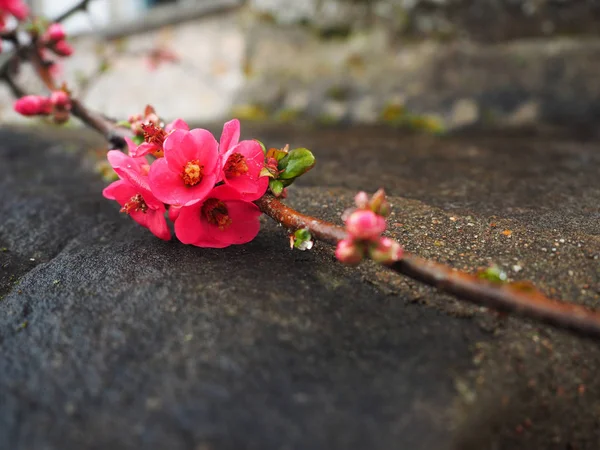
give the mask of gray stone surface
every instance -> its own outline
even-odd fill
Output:
[[[286,25],[293,23],[304,23],[325,34],[358,29],[374,24],[388,29],[398,35],[416,38],[433,38],[440,39],[467,38],[479,41],[496,42],[520,38],[543,37],[560,35],[583,36],[598,35],[600,19],[600,5],[594,1],[560,0],[342,0],[308,0],[301,2],[286,0],[249,0],[250,7],[263,14],[268,14],[278,23]]]
[[[259,105],[277,119],[278,113],[294,111],[295,115],[313,121],[342,123],[379,121],[402,124],[412,115],[431,117],[447,130],[485,125],[572,124],[595,123],[599,118],[598,104],[600,93],[596,81],[600,40],[579,40],[562,37],[536,41],[526,40],[497,44],[484,44],[466,40],[446,42],[427,40],[408,42],[393,38],[382,29],[376,27],[349,35],[346,39],[323,39],[303,27],[285,28],[266,24],[258,26],[249,35],[247,58],[253,73],[238,93],[237,103]],[[331,101],[337,106],[332,114]],[[300,95],[306,101],[297,102]]]
[[[66,81],[73,92],[93,108],[122,120],[140,111],[149,102],[165,117],[181,117],[191,121],[212,121],[236,115],[267,117],[282,122],[301,119],[315,123],[371,123],[383,121],[413,125],[412,115],[425,116],[447,130],[488,124],[519,125],[535,123],[593,123],[599,119],[600,92],[597,81],[600,47],[599,2],[539,0],[482,0],[475,2],[460,0],[392,0],[370,1],[330,0],[251,0],[243,8],[225,8],[221,14],[201,17],[191,11],[186,20],[165,28],[141,27],[138,20],[128,35],[126,26],[74,38],[75,55],[62,61],[61,81]],[[8,122],[26,121],[13,111],[10,90],[0,84],[0,120]],[[25,69],[18,80],[30,92],[45,91]],[[151,71],[150,57],[161,51],[175,56],[176,61],[164,61]],[[391,121],[386,113],[389,107],[404,111]],[[181,19],[187,9],[168,11]],[[167,19],[160,11],[150,17]]]
[[[100,196],[103,185],[92,170],[97,141],[81,134],[40,134],[2,130],[0,142],[0,296],[0,447],[15,449],[304,449],[407,449],[597,449],[600,384],[596,375],[600,364],[598,345],[518,319],[502,320],[369,264],[351,270],[335,263],[326,245],[307,253],[289,251],[284,232],[267,220],[257,239],[248,245],[221,250],[206,250],[160,241],[118,213],[118,208]],[[336,221],[357,189],[388,188],[395,207],[389,230],[412,251],[470,270],[495,261],[508,271],[511,279],[530,279],[551,295],[595,306],[600,292],[598,261],[600,250],[596,142],[560,135],[490,135],[437,139],[375,128],[331,129],[245,127],[244,133],[276,146],[287,142],[312,148],[318,158],[317,168],[290,192],[290,203],[305,212]]]

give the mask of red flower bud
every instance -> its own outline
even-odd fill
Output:
[[[375,261],[382,264],[391,264],[401,259],[403,255],[403,249],[399,243],[387,237],[382,237],[370,250],[370,257]]]
[[[60,56],[71,56],[74,51],[70,44],[65,40],[61,40],[57,42],[56,42],[52,48],[55,53]]]
[[[49,99],[45,97],[33,95],[29,95],[21,98],[16,101],[14,105],[14,109],[16,112],[25,116],[46,115],[52,113],[52,105]]]
[[[66,38],[66,33],[62,25],[58,23],[52,23],[48,28],[43,39],[55,42],[62,41]]]
[[[386,228],[386,223],[384,218],[369,210],[356,210],[350,214],[346,221],[346,228],[351,237],[357,239],[364,239],[369,240],[378,238]]]
[[[50,97],[50,101],[54,107],[54,108],[64,110],[71,110],[71,103],[69,95],[64,91],[60,90],[52,92]]]
[[[345,239],[338,242],[335,254],[337,259],[341,262],[348,265],[356,265],[360,263],[363,257],[363,250],[355,243],[350,240]]]

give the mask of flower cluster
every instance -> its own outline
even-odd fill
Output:
[[[25,116],[52,116],[53,121],[58,124],[65,123],[69,118],[71,107],[71,100],[68,92],[64,90],[58,90],[51,93],[49,97],[34,95],[29,95],[19,98],[14,104],[15,111]]]
[[[66,41],[66,33],[62,25],[58,23],[53,23],[45,31],[41,38],[41,43],[47,48],[57,55],[65,57],[72,55],[74,51],[70,44]]]
[[[121,210],[161,239],[168,240],[172,237],[164,214],[168,211],[168,217],[174,224],[175,234],[181,242],[201,247],[220,248],[249,242],[258,234],[260,210],[253,202],[265,194],[268,184],[268,177],[260,175],[264,165],[264,155],[261,145],[256,141],[240,141],[240,125],[238,119],[225,123],[219,144],[210,132],[204,129],[192,129],[182,120],[177,120],[164,127],[152,109],[147,108],[143,117],[131,117],[129,123],[137,137],[143,136],[143,142],[138,144],[127,138],[129,155],[114,149],[108,153],[108,161],[120,179],[105,188],[103,194],[106,198],[117,201],[121,206]]]
[[[384,191],[379,189],[370,200],[366,192],[360,192],[355,198],[356,208],[346,211],[344,217],[348,237],[337,244],[336,255],[337,259],[348,265],[355,265],[361,262],[364,257],[368,256],[377,262],[384,264],[390,264],[401,259],[403,254],[403,249],[397,242],[389,238],[380,236],[386,229],[385,217],[390,213],[390,206],[385,197]]]
[[[0,0],[0,32],[4,30],[6,23],[7,16],[12,15],[18,20],[23,20],[27,17],[29,13],[29,9],[27,5],[21,0]]]
[[[27,17],[29,13],[29,9],[27,5],[21,0],[0,0],[0,32],[4,32],[6,27],[7,17],[12,16],[18,20],[23,20]],[[2,51],[2,39],[0,39],[0,54]]]

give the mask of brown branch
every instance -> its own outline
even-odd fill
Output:
[[[424,259],[405,252],[403,259],[388,267],[394,271],[434,287],[440,291],[451,294],[459,299],[500,311],[515,314],[571,331],[582,336],[600,338],[600,313],[594,311],[582,306],[550,299],[530,285],[522,283],[496,283],[485,280],[473,275],[456,270],[446,265]],[[292,231],[306,227],[315,238],[333,244],[346,237],[346,233],[343,228],[316,218],[304,215],[285,205],[268,193],[267,195],[255,202],[263,212]]]
[[[119,132],[119,129],[114,122],[107,118],[103,115],[87,109],[79,100],[71,97],[71,114],[76,117],[89,127],[99,132],[111,144],[111,148],[124,150],[127,145],[123,134]],[[39,77],[49,91],[54,91],[59,89],[54,80],[51,74],[48,66],[43,60],[38,51],[34,48],[30,53],[30,61]],[[13,89],[13,93],[19,97],[24,95],[23,91],[18,92]],[[13,81],[5,75],[4,78],[8,81]]]
[[[262,211],[273,219],[287,228],[293,231],[304,228],[308,228],[312,236],[319,240],[335,245],[340,240],[346,238],[346,233],[344,229],[335,225],[310,216],[305,215],[283,204],[271,194],[267,194],[255,202]]]
[[[11,75],[7,72],[3,73],[0,73],[0,78],[2,78],[6,83],[11,91],[12,95],[18,98],[22,97],[26,95],[26,93],[13,79]]]
[[[54,19],[53,23],[58,23],[62,22],[79,11],[86,12],[88,7],[91,0],[81,0],[79,3],[70,8],[59,16]]]
[[[104,116],[95,112],[87,110],[79,100],[75,99],[71,99],[71,113],[85,124],[103,135],[106,140],[110,143],[112,149],[117,149],[124,150],[127,146],[124,135],[115,124]]]
[[[9,31],[0,32],[0,40],[11,42],[17,46],[19,42],[18,38],[17,31],[18,30],[14,29]]]
[[[32,53],[30,52],[37,52],[37,39],[32,39],[32,41],[26,45],[19,45],[19,41],[15,30],[12,31],[6,34],[6,39],[9,39],[13,41],[17,47],[13,53],[0,67],[0,75],[3,75],[9,71],[11,65],[12,65],[20,59],[24,59]],[[52,21],[52,23],[57,23],[62,22],[76,13],[80,11],[86,11],[89,5],[92,0],[80,0],[80,2],[67,10]]]

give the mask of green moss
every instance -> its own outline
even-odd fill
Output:
[[[382,121],[388,124],[408,129],[413,131],[422,132],[433,134],[443,134],[446,130],[443,122],[440,118],[433,115],[425,115],[413,114],[408,111],[405,106],[397,103],[390,103],[384,107],[380,116]]]
[[[381,113],[381,118],[384,122],[393,123],[397,123],[402,121],[406,117],[408,113],[406,109],[403,105],[396,103],[388,103],[384,108]]]
[[[343,101],[348,99],[350,91],[347,87],[343,86],[332,86],[327,90],[326,95],[329,98],[336,101]]]
[[[301,118],[302,112],[301,110],[293,108],[284,108],[280,110],[275,114],[275,120],[284,123],[290,123],[295,121]]]
[[[320,29],[316,29],[318,37],[324,40],[343,39],[347,39],[351,35],[352,31],[352,27],[348,25],[342,25],[338,26],[333,26]]]
[[[320,115],[316,119],[319,124],[324,125],[334,125],[340,123],[340,119],[330,114],[325,113]]]
[[[256,104],[248,104],[244,105],[233,106],[231,113],[233,117],[236,117],[241,120],[256,121],[264,120],[268,119],[269,115],[268,110],[264,106]]]

